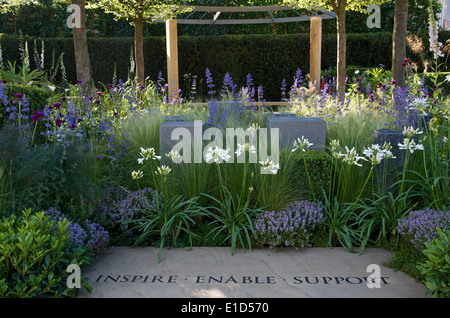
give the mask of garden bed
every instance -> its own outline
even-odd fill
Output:
[[[210,99],[241,101],[236,109],[192,107],[187,103],[167,103],[166,86],[151,82],[137,86],[132,81],[115,83],[94,90],[91,96],[80,96],[78,83],[66,91],[38,91],[39,98],[33,99],[34,90],[0,83],[0,99],[3,109],[3,124],[0,135],[0,205],[2,213],[0,255],[2,259],[0,291],[3,296],[52,296],[73,295],[66,283],[65,267],[74,262],[82,265],[92,263],[109,246],[152,246],[158,249],[157,260],[164,259],[168,247],[227,247],[232,256],[239,250],[275,248],[340,247],[363,254],[366,247],[385,247],[393,252],[392,266],[399,268],[425,283],[434,296],[448,296],[448,290],[444,287],[446,271],[436,263],[445,260],[449,226],[449,101],[438,87],[428,87],[420,80],[413,82],[409,90],[401,90],[400,99],[393,103],[391,96],[395,89],[387,76],[370,91],[361,89],[358,78],[344,100],[332,94],[326,84],[321,93],[312,95],[302,88],[298,77],[285,97],[290,103],[279,112],[306,118],[318,118],[326,124],[323,150],[313,150],[312,137],[292,135],[290,143],[276,146],[277,139],[272,139],[270,126],[255,106],[254,86],[249,84],[238,92],[230,87],[229,77],[221,92],[214,94],[214,85],[209,81]],[[207,138],[196,139],[201,153],[194,146],[166,152],[160,150],[160,128],[168,116],[177,116],[189,122],[201,121],[211,131]],[[374,142],[374,132],[385,128],[398,131],[403,138],[396,144]],[[247,139],[237,142],[232,150],[217,141],[227,141],[227,128],[241,129]],[[191,151],[201,161],[177,163]],[[425,126],[418,118],[424,112],[433,117]],[[54,242],[50,235],[59,230],[58,242]],[[271,110],[262,106],[261,113],[270,115]],[[25,280],[18,280],[16,273],[21,273]],[[60,253],[55,256],[52,252],[56,247]],[[19,255],[19,261],[13,261],[13,255]]]

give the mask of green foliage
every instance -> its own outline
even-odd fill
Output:
[[[12,63],[8,60],[6,69],[0,69],[0,80],[6,81],[23,85],[29,85],[40,81],[44,75],[44,71],[39,71],[35,69],[35,70],[30,71],[29,68],[23,65],[18,67],[17,73],[16,70],[16,62]]]
[[[387,266],[406,273],[418,281],[424,276],[420,274],[420,270],[417,269],[417,265],[419,262],[423,262],[425,257],[423,253],[416,248],[413,243],[410,242],[409,238],[405,238],[404,236],[400,236],[398,244],[397,242],[383,245],[388,249],[392,250],[392,257],[390,261],[386,264]]]
[[[14,83],[4,83],[5,95],[8,96],[8,101],[11,102],[14,98],[15,93],[22,93],[28,100],[29,109],[28,113],[31,117],[35,110],[42,110],[48,102],[48,99],[51,95],[51,90],[46,87],[30,86],[22,85]],[[3,126],[8,120],[8,113],[6,112],[6,108],[3,104],[0,98],[0,126]]]
[[[48,219],[43,212],[32,214],[31,209],[26,209],[20,217],[13,216],[1,219],[0,226],[0,297],[63,297],[74,296],[74,290],[67,287],[67,281],[69,274],[66,270],[71,263],[80,266],[87,265],[89,261],[83,249],[68,250],[68,242],[70,235],[67,229],[69,224],[66,220],[56,223]],[[90,287],[83,278],[82,285],[90,292]]]
[[[426,247],[422,252],[426,257],[425,262],[418,265],[417,267],[425,277],[423,281],[428,289],[427,293],[431,293],[434,298],[450,298],[450,232],[446,233],[443,231],[438,230],[439,234],[439,238],[434,238],[431,243],[427,242],[424,243]]]
[[[330,157],[321,151],[316,151],[308,150],[305,154],[305,159],[312,185],[312,191],[319,202],[323,199],[321,189],[323,188],[328,189],[330,180],[330,176],[331,162]],[[310,187],[306,186],[308,184],[307,173],[303,165],[303,161],[299,161],[296,171],[296,181],[295,186],[299,192],[296,200],[313,200],[313,198]]]
[[[313,1],[305,0],[284,0],[283,2],[284,4],[302,8],[321,9],[334,10],[334,6],[340,5],[344,1],[334,0],[317,0]],[[346,10],[357,11],[364,12],[369,4],[375,4],[380,5],[390,0],[345,0],[346,6]]]
[[[396,197],[391,191],[383,195],[381,195],[374,193],[372,198],[364,198],[354,206],[358,211],[358,215],[356,220],[361,233],[361,248],[363,249],[367,243],[380,245],[384,242],[387,242],[396,237],[398,241],[398,233],[395,231],[398,224],[398,220],[404,216],[415,207],[410,202],[411,198],[408,191]]]
[[[179,67],[180,79],[185,73],[197,76],[197,92],[203,91],[206,96],[205,70],[208,66],[213,76],[216,87],[221,87],[224,75],[228,72],[239,87],[244,86],[248,72],[253,75],[255,86],[263,85],[265,100],[276,101],[281,99],[280,89],[281,81],[285,78],[288,85],[292,84],[292,79],[299,68],[306,74],[309,69],[309,50],[310,34],[266,35],[235,35],[190,37],[186,36],[179,36]],[[114,64],[116,64],[117,79],[127,80],[129,73],[130,50],[133,46],[133,38],[96,38],[88,37],[88,42],[92,72],[95,82],[110,83],[114,76]],[[382,63],[387,70],[391,67],[392,33],[347,35],[347,64],[362,67],[378,67]],[[158,73],[167,74],[165,38],[147,37],[144,40],[145,64],[146,75],[156,82]],[[76,79],[75,60],[72,38],[49,38],[43,39],[46,52],[54,52],[56,57],[64,53],[64,61],[67,80],[73,83]],[[336,34],[324,34],[322,46],[328,48],[322,52],[322,66],[324,70],[334,67],[336,63]],[[1,42],[4,61],[21,61],[17,48],[20,42],[18,36],[2,35]],[[408,52],[408,57],[413,61],[422,61],[418,53]],[[52,58],[45,58],[45,69],[52,70]],[[440,33],[440,42],[449,37],[447,31]],[[360,46],[368,49],[362,54],[358,54]],[[191,88],[180,85],[184,92],[188,92]],[[421,38],[426,39],[427,35],[422,33]],[[32,38],[23,37],[31,43]]]
[[[159,239],[159,245],[158,262],[160,262],[163,248],[167,242],[171,242],[173,247],[182,233],[187,234],[189,237],[191,248],[192,246],[191,226],[195,224],[194,218],[204,215],[203,208],[197,203],[198,197],[187,199],[181,196],[176,196],[163,199],[157,191],[154,198],[155,204],[148,209],[140,209],[139,211],[143,217],[125,222],[137,224],[128,231],[136,231],[141,232],[134,245],[138,245],[151,237]]]
[[[214,229],[208,234],[210,235],[214,234],[214,239],[219,235],[226,236],[223,242],[227,242],[231,247],[231,253],[233,256],[238,246],[239,246],[245,251],[246,246],[251,250],[252,242],[251,244],[252,238],[255,235],[254,222],[255,217],[258,212],[263,212],[264,210],[260,208],[249,208],[248,201],[244,202],[238,197],[236,198],[227,188],[223,187],[224,196],[220,200],[207,194],[202,194],[211,200],[210,204],[207,209],[207,214],[210,219],[212,219],[211,224],[215,225]]]
[[[169,1],[153,0],[129,0],[125,1],[117,0],[98,0],[92,2],[92,7],[101,7],[105,12],[114,14],[116,18],[120,19],[123,18],[127,19],[132,24],[138,17],[142,17],[146,22],[153,22],[154,19],[165,20],[172,19],[181,13],[188,12],[191,10],[187,8],[178,6],[178,5],[189,1],[179,1],[173,0]]]

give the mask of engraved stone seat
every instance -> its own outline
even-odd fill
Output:
[[[270,135],[270,129],[279,128],[280,144],[280,148],[285,147],[293,147],[293,142],[302,136],[314,144],[308,149],[315,150],[325,150],[326,140],[326,121],[317,117],[296,117],[289,114],[283,116],[279,115],[269,116],[265,117],[267,127]]]

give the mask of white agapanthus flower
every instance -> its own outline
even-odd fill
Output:
[[[220,148],[216,145],[215,148],[210,147],[205,155],[205,158],[206,162],[210,163],[212,161],[218,164],[222,161],[228,162],[227,161],[232,157],[228,154],[228,150]]]
[[[304,152],[306,151],[305,148],[308,148],[314,144],[312,143],[310,143],[309,140],[304,138],[304,136],[300,137],[302,138],[298,138],[295,142],[294,140],[294,147],[292,150],[292,152],[294,152],[298,149],[300,149],[304,151]]]
[[[345,154],[339,153],[338,156],[343,157],[343,162],[349,164],[349,165],[353,165],[362,166],[362,164],[358,163],[359,160],[363,160],[367,161],[367,159],[359,155],[354,147],[351,149],[350,149],[346,146],[345,145],[346,151],[346,153]]]
[[[140,170],[136,171],[132,171],[131,176],[132,174],[132,179],[135,180],[141,179],[143,176],[143,172]]]
[[[403,131],[403,135],[404,135],[409,138],[411,138],[415,136],[416,135],[424,133],[422,132],[424,131],[419,131],[419,129],[413,129],[415,128],[411,126],[409,127],[405,127]]]
[[[148,160],[151,159],[156,160],[156,159],[160,160],[161,158],[161,156],[156,156],[155,149],[153,148],[149,148],[145,149],[141,147],[140,148],[141,151],[140,154],[142,157],[143,158],[138,158],[137,160],[139,164],[143,164],[144,160]]]
[[[415,109],[421,111],[422,115],[425,116],[428,114],[425,111],[425,110],[428,106],[428,99],[424,97],[420,97],[422,98],[416,98],[413,100],[411,109]]]
[[[415,152],[413,151],[420,150],[424,150],[424,148],[422,144],[416,144],[414,140],[410,138],[405,138],[403,144],[401,143],[398,144],[399,149],[403,150],[405,149],[409,150],[411,154]]]
[[[237,156],[239,156],[244,153],[245,154],[246,152],[251,153],[256,153],[256,147],[249,144],[250,143],[246,143],[244,144],[237,144],[238,148],[235,153],[236,153]]]
[[[390,150],[385,147],[381,147],[377,144],[373,144],[372,146],[363,150],[363,154],[368,158],[372,165],[376,165],[380,163],[383,159],[395,158]]]
[[[338,154],[337,149],[340,145],[340,141],[338,140],[333,140],[330,142],[331,150],[333,158],[337,159],[339,156],[339,152]]]
[[[157,167],[157,171],[155,171],[155,174],[162,175],[164,176],[169,174],[171,172],[171,168],[167,167],[169,166],[162,165],[161,167]]]
[[[178,151],[171,150],[168,154],[165,154],[165,156],[172,160],[172,161],[177,159],[181,157],[179,153],[178,152]]]
[[[247,128],[247,131],[251,133],[252,135],[256,135],[255,134],[260,128],[261,127],[257,124],[253,123],[252,125]]]
[[[272,160],[267,159],[266,161],[261,161],[259,162],[261,165],[264,171],[269,171],[273,174],[277,174],[277,173],[280,168],[279,164],[274,163]]]

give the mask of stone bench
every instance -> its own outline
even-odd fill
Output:
[[[283,115],[270,115],[265,117],[266,125],[270,136],[270,129],[279,128],[280,144],[280,148],[287,147],[293,147],[294,141],[303,136],[314,145],[307,149],[316,150],[325,150],[326,142],[326,121],[317,117],[296,117],[289,114]]]

